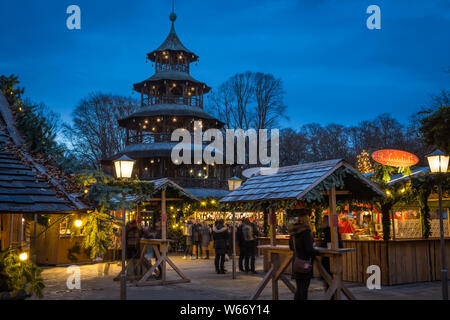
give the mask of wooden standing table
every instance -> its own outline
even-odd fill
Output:
[[[150,268],[136,284],[138,286],[143,286],[162,285],[178,283],[186,283],[190,281],[173,262],[169,258],[167,254],[169,244],[174,240],[154,239],[141,239],[140,243],[143,244],[139,264],[142,264],[146,262],[150,264]],[[157,259],[156,263],[152,266],[150,261],[145,258],[145,253],[149,245],[152,245]],[[181,277],[181,279],[173,280],[167,280],[167,271],[166,269],[167,263],[171,266],[176,273]],[[156,269],[156,268],[161,265],[161,279],[148,281],[148,280]],[[161,250],[157,247],[159,246]]]
[[[281,280],[295,295],[296,288],[284,274],[283,274],[287,267],[291,265],[293,257],[293,252],[288,245],[263,245],[257,247],[265,252],[264,254],[270,255],[271,264],[270,268],[250,298],[252,300],[256,300],[270,281],[272,282],[272,300],[278,300],[278,280]],[[334,249],[320,248],[316,247],[315,250],[318,256],[324,256],[330,258],[332,269],[332,276],[326,271],[321,262],[321,259],[316,258],[314,262],[318,268],[319,272],[328,284],[329,288],[322,299],[329,300],[334,296],[336,299],[340,299],[340,292],[344,293],[349,300],[356,300],[352,293],[346,288],[342,280],[342,256],[348,252],[352,252],[356,250],[350,248],[344,249]]]

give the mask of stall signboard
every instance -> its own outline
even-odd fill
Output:
[[[415,155],[411,153],[405,151],[392,149],[383,149],[374,152],[371,156],[373,160],[381,164],[394,167],[409,167],[414,165],[419,162],[419,158]]]

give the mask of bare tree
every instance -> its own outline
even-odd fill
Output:
[[[100,160],[107,158],[124,148],[126,136],[125,130],[118,126],[118,119],[126,116],[137,109],[138,103],[131,98],[108,94],[96,93],[91,93],[88,97],[81,100],[73,112],[73,125],[64,124],[64,131],[68,144],[75,153],[92,167],[98,167]]]
[[[247,72],[234,75],[222,84],[211,96],[209,100],[209,107],[216,115],[220,119],[225,122],[228,128],[241,128],[245,130],[250,128],[261,129],[269,129],[275,126],[279,117],[284,117],[286,107],[283,103],[284,93],[283,87],[281,79],[277,79],[271,74],[256,73],[247,71]]]
[[[284,91],[281,79],[277,79],[271,74],[265,74],[257,72],[254,76],[253,80],[254,86],[254,94],[256,102],[255,115],[253,123],[253,127],[256,129],[262,129],[271,128],[276,124],[279,117],[285,115],[286,107],[283,102]]]

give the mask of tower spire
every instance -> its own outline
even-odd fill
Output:
[[[172,11],[170,15],[169,14],[169,18],[172,23],[172,28],[174,28],[174,23],[176,20],[177,16],[174,11],[174,0],[172,0]]]

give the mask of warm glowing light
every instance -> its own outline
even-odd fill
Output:
[[[450,156],[446,155],[443,151],[437,150],[436,151],[426,156],[429,164],[430,170],[433,173],[445,173],[448,171],[449,157]]]
[[[143,121],[147,124],[148,122],[148,120]]]
[[[28,258],[28,253],[24,252],[19,255],[19,259],[22,261],[26,261]]]
[[[159,118],[157,118],[157,122],[160,122],[162,120]]]
[[[202,206],[206,206],[206,202],[204,201],[202,201],[201,204]]]
[[[217,202],[214,200],[215,199],[211,200],[211,204],[215,204]]]
[[[170,206],[170,210],[173,210],[175,208],[172,206]]]
[[[388,189],[386,192],[387,195],[390,195],[391,193]]]
[[[78,219],[74,222],[75,227],[80,228],[82,225],[82,220]]]
[[[88,189],[85,189],[84,192],[86,194],[89,192]]]
[[[233,191],[240,187],[240,186],[242,183],[242,179],[239,178],[235,176],[229,179],[228,178],[229,191]]]
[[[136,161],[130,158],[125,155],[122,155],[119,159],[112,161],[114,162],[116,174],[117,178],[130,178],[132,175],[133,167]]]
[[[417,156],[411,153],[405,151],[390,149],[382,149],[384,150],[379,150],[371,154],[373,160],[384,165],[395,167],[409,167],[416,164],[420,161]]]
[[[402,188],[401,191],[403,193],[406,191],[405,188]]]
[[[174,116],[173,121],[174,122],[178,121],[177,120]]]

